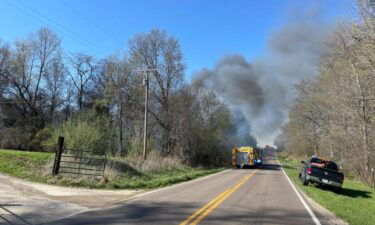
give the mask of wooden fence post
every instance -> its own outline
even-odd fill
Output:
[[[58,175],[60,167],[61,157],[63,151],[64,141],[64,137],[61,137],[61,135],[58,139],[58,147],[56,152],[55,157],[53,168],[52,174],[53,176]]]

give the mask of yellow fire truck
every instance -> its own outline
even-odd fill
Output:
[[[258,166],[262,164],[262,158],[261,149],[247,146],[248,147],[233,147],[232,150],[232,166],[238,168],[242,168],[245,166]]]

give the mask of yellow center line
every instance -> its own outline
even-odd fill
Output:
[[[211,205],[216,201],[222,197],[231,190],[230,189],[230,188],[220,194],[204,206],[198,210],[188,218],[184,221],[181,223],[179,224],[181,225],[185,225],[195,218],[197,216]],[[245,177],[241,179],[240,182],[246,178],[247,177]]]
[[[216,208],[226,199],[234,192],[237,190],[253,176],[255,172],[253,172],[253,173],[249,175],[243,180],[234,187],[226,194],[220,199],[212,205],[198,217],[193,221],[192,220],[191,225],[195,225],[197,224],[210,213]]]
[[[204,218],[212,211],[216,208],[226,199],[234,192],[242,186],[248,180],[254,175],[256,171],[241,179],[240,181],[230,188],[223,192],[204,206],[198,210],[179,225],[185,225],[189,223],[192,224],[196,224],[198,223]]]
[[[215,198],[203,207],[198,210],[184,221],[181,223],[179,224],[181,225],[185,225],[187,224],[197,216],[211,205],[216,201],[222,197],[223,196],[231,190],[226,190],[226,191],[222,193]]]

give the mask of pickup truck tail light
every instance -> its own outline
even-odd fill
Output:
[[[312,168],[310,167],[306,169],[306,172],[309,174],[313,173],[312,172]]]

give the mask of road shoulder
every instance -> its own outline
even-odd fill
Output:
[[[197,178],[192,180],[153,190],[106,190],[79,188],[64,187],[32,182],[24,180],[0,173],[0,209],[2,213],[8,217],[9,221],[15,224],[23,219],[28,222],[34,224],[44,224],[53,221],[65,218],[88,211],[106,209],[116,207],[124,203],[148,194],[206,179],[223,173],[229,170],[225,170],[220,172]],[[0,218],[0,223],[5,219]]]
[[[322,224],[339,225],[347,225],[349,224],[339,218],[333,213],[319,204],[311,198],[304,192],[298,187],[285,171],[283,172],[284,176],[287,176],[293,184],[293,185],[296,189],[301,195],[304,200],[308,202],[307,203],[317,215],[317,216],[319,220]],[[281,167],[281,169],[283,165],[281,164],[277,158],[277,154],[276,157],[278,163]]]
[[[310,206],[318,215],[319,219],[323,218],[323,221],[320,221],[324,224],[337,225],[350,225],[341,219],[335,216],[335,214],[331,212],[327,209],[322,206],[316,202],[311,198],[308,196],[301,190],[299,188],[297,185],[295,185],[297,189]]]

